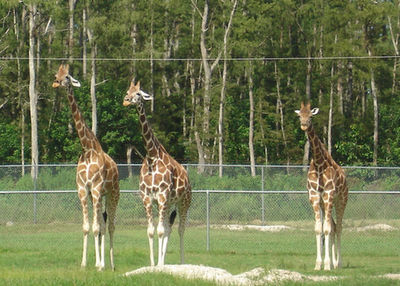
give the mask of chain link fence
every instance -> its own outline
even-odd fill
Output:
[[[307,168],[303,166],[255,166],[255,176],[251,176],[251,166],[235,165],[206,165],[200,174],[198,165],[186,164],[193,191],[193,198],[188,217],[186,236],[188,240],[197,240],[203,250],[214,250],[230,248],[235,249],[240,240],[247,239],[253,243],[248,249],[253,249],[263,244],[263,236],[276,237],[277,248],[283,233],[313,251],[315,247],[313,230],[314,218],[305,187]],[[75,175],[76,165],[39,165],[37,180],[31,180],[31,166],[7,165],[0,166],[0,243],[7,245],[7,229],[18,228],[21,233],[32,233],[37,225],[69,225],[75,230],[80,230],[82,218],[80,203],[75,191]],[[368,232],[388,232],[400,236],[400,168],[347,167],[346,170],[350,192],[344,219],[343,248],[347,239],[356,239]],[[144,207],[138,194],[138,177],[140,165],[119,164],[121,195],[117,212],[117,227],[128,228],[139,226],[146,227]],[[377,235],[377,251],[383,245]],[[178,239],[171,239],[171,245],[179,245]],[[400,252],[400,245],[394,245],[394,251]],[[29,243],[21,237],[21,243]],[[146,235],[144,230],[143,239]],[[221,168],[223,172],[220,177]]]

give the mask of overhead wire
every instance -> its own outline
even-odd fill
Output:
[[[378,55],[374,56],[339,56],[317,57],[241,57],[229,58],[223,59],[219,57],[219,60],[233,61],[300,61],[311,60],[315,61],[336,60],[362,60],[385,59],[391,59],[400,58],[400,55]],[[203,61],[203,58],[94,58],[96,59],[88,58],[85,59],[81,57],[72,58],[66,57],[42,57],[38,58],[34,57],[33,60],[52,61],[81,61],[85,60],[90,62],[91,61],[158,61],[170,62],[177,61]],[[5,57],[0,57],[0,61],[25,60],[29,60],[29,57],[23,57],[3,56]],[[208,58],[207,61],[214,61],[218,59],[218,58]]]

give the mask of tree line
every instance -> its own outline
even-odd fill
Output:
[[[19,1],[13,0],[0,2],[0,163],[26,164],[76,162],[80,147],[65,94],[51,89],[51,84],[60,63],[70,63],[72,76],[82,82],[82,87],[75,90],[75,96],[86,119],[107,152],[119,163],[139,162],[144,150],[136,110],[123,108],[122,101],[131,80],[140,80],[142,89],[154,96],[154,100],[146,106],[154,132],[172,156],[181,162],[215,163],[284,164],[307,164],[310,156],[309,145],[294,110],[299,108],[301,100],[321,109],[314,122],[318,134],[338,163],[348,165],[397,165],[400,158],[399,38],[400,32],[400,1],[318,1],[195,0],[103,1],[78,0],[58,1],[33,0]]]

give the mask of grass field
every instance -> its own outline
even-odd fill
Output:
[[[332,275],[341,277],[339,281],[326,282],[322,285],[400,285],[400,280],[381,279],[379,275],[390,273],[400,273],[400,231],[371,231],[355,233],[345,229],[343,236],[343,269],[327,272],[313,270],[315,258],[315,245],[312,231],[303,230],[299,231],[287,230],[276,233],[266,233],[254,231],[233,231],[212,229],[210,251],[206,251],[205,227],[188,227],[186,234],[186,264],[200,264],[225,269],[233,274],[238,274],[259,267],[267,269],[284,269],[311,275]],[[116,230],[115,253],[116,272],[112,272],[109,268],[101,273],[96,272],[94,265],[94,257],[93,236],[89,241],[88,266],[86,270],[81,270],[80,265],[82,246],[82,235],[78,224],[53,224],[51,225],[28,225],[0,226],[0,285],[216,285],[202,280],[188,280],[163,274],[146,274],[129,277],[122,276],[125,272],[149,265],[148,245],[145,226],[118,225]],[[166,260],[166,264],[179,264],[178,237],[176,227],[171,236]],[[297,282],[287,281],[281,285],[319,285],[323,282],[313,282],[309,281]],[[109,267],[109,259],[105,266]]]

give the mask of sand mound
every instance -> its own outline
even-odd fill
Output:
[[[385,224],[376,224],[374,225],[370,225],[362,227],[357,227],[350,229],[353,231],[361,232],[366,231],[374,230],[387,231],[392,231],[397,229],[389,225]]]
[[[383,275],[380,277],[396,280],[400,280],[400,274],[394,274],[390,273],[388,274]]]
[[[260,226],[258,225],[245,225],[231,224],[229,225],[213,225],[210,227],[217,229],[226,229],[234,231],[253,230],[261,231],[266,232],[278,232],[283,230],[292,229],[291,227],[283,225]]]
[[[233,275],[227,271],[223,269],[199,265],[166,265],[159,267],[143,267],[133,271],[125,273],[126,276],[155,272],[164,273],[188,279],[200,279],[213,282],[219,285],[264,285],[269,283],[274,284],[287,280],[296,281],[310,280],[315,281],[329,281],[338,279],[338,277],[332,276],[307,276],[297,272],[279,269],[274,269],[267,271],[260,267],[237,275]]]

